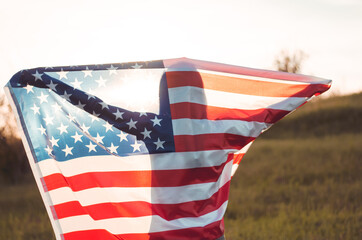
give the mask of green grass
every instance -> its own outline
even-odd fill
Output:
[[[362,144],[362,93],[352,95],[312,101],[286,117],[257,139],[242,161],[232,181],[229,200],[229,206],[225,218],[227,240],[246,239],[250,240],[265,239],[304,239],[320,240],[345,239],[362,239]]]
[[[50,222],[36,185],[34,180],[31,175],[26,183],[9,186],[0,186],[0,239],[9,240],[48,240],[55,239]]]
[[[256,140],[249,151],[241,162],[240,166],[232,180],[229,205],[225,218],[226,240],[237,240],[241,239],[252,240],[267,239],[274,240],[337,240],[362,239],[362,147],[362,130],[361,126],[362,108],[362,94],[313,101],[285,118]],[[0,186],[0,239],[50,240],[54,238],[49,220],[34,181],[31,177],[27,183],[9,186]]]
[[[314,137],[319,137],[343,134],[349,133],[356,134],[362,134],[362,126],[361,122],[362,116],[362,93],[359,94],[323,99],[318,98],[312,102],[308,103],[286,117],[281,121],[277,123],[268,131],[263,134],[262,139],[276,139],[274,138],[285,139],[305,138]]]
[[[321,138],[298,139],[293,141],[289,139],[273,140],[258,139],[243,160],[233,179],[229,197],[230,201],[225,220],[226,228],[227,240],[246,239],[309,239],[321,240],[328,239],[362,239],[362,180],[361,176],[362,168],[361,162],[362,156],[361,135],[346,134]]]

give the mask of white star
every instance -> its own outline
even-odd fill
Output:
[[[104,126],[106,128],[106,132],[110,131],[109,130],[113,131],[112,127],[114,126],[112,125],[107,122],[105,122],[107,123],[101,126]]]
[[[89,131],[88,131],[90,127],[85,126],[84,122],[81,127],[81,129],[85,132],[89,134]]]
[[[87,104],[82,104],[79,100],[77,105],[74,105],[80,109],[84,110],[84,106]]]
[[[85,78],[88,76],[92,77],[92,70],[89,70],[88,66],[87,68],[86,66],[86,70],[81,71],[85,74],[84,77]]]
[[[103,141],[104,136],[99,136],[98,132],[97,135],[98,136],[93,138],[97,141],[95,142],[99,143],[104,144]]]
[[[133,119],[130,119],[130,122],[129,122],[125,124],[129,125],[129,130],[133,128],[137,129],[136,126],[137,121],[133,121]]]
[[[33,86],[28,84],[27,85],[26,87],[22,87],[27,90],[27,94],[30,92],[34,93],[33,88]]]
[[[65,90],[63,95],[60,95],[62,98],[70,102],[71,101],[70,98],[72,95],[73,94],[68,94]]]
[[[70,137],[74,138],[74,143],[78,142],[78,141],[82,142],[82,138],[81,140],[82,136],[83,135],[81,135],[76,132],[74,133],[76,134]]]
[[[69,112],[67,116],[69,120],[75,122],[75,117],[73,117]]]
[[[46,129],[41,125],[40,124],[40,128],[38,128],[40,131],[42,135],[46,135]]]
[[[137,141],[135,138],[135,143],[134,144],[130,144],[133,148],[133,152],[137,151],[136,150],[140,151],[140,147],[142,144],[137,143]]]
[[[78,81],[78,80],[76,77],[74,82],[71,82],[71,84],[72,84],[74,89],[77,89],[75,88],[80,89],[81,89],[81,84],[84,82]]]
[[[60,132],[60,134],[61,134],[65,133],[63,132],[68,133],[67,130],[68,125],[67,127],[67,125],[63,125],[63,123],[61,123],[61,126],[57,128]]]
[[[36,69],[36,73],[35,74],[31,74],[35,77],[35,81],[39,80],[42,81],[42,80],[41,76],[44,74],[39,73]]]
[[[68,71],[63,71],[63,70],[62,68],[60,72],[57,72],[57,73],[59,76],[59,80],[61,80],[63,78],[67,79],[67,76],[66,76],[68,73]]]
[[[133,66],[131,67],[135,69],[139,69],[144,65],[138,65],[137,63]]]
[[[119,119],[118,118],[123,119],[122,114],[123,116],[124,112],[119,112],[118,108],[116,113],[113,113],[113,114],[116,118],[115,120]]]
[[[93,113],[90,117],[92,118],[92,122],[97,121],[99,121],[99,118],[98,118],[100,114],[98,114],[93,111]]]
[[[109,70],[109,75],[116,74],[117,76],[117,71],[115,71],[119,68],[113,66],[112,64],[110,68],[106,68]]]
[[[67,143],[66,146],[66,148],[61,150],[64,152],[65,152],[65,156],[69,155],[67,154],[73,155],[71,151],[72,151],[73,147],[68,147]]]
[[[147,116],[147,113],[145,112],[139,112],[140,115],[138,116],[140,117],[144,115],[145,116]]]
[[[48,114],[46,118],[43,118],[46,123],[46,125],[50,125],[49,124],[53,125],[53,121],[54,117],[50,117]]]
[[[61,105],[60,105],[57,103],[56,103],[52,105],[53,108],[56,113],[57,113],[62,109]]]
[[[46,84],[47,87],[48,85],[48,88],[54,90],[52,91],[56,91],[56,86],[59,84],[54,84],[52,80],[51,79],[50,84]]]
[[[117,136],[121,137],[120,138],[120,142],[124,141],[122,140],[128,141],[128,140],[127,138],[128,134],[123,132],[122,130],[119,135],[118,133]]]
[[[48,102],[47,97],[50,95],[44,95],[42,91],[40,96],[37,96],[38,99],[40,99],[40,103],[47,102]]]
[[[162,121],[162,119],[158,119],[156,115],[155,118],[150,120],[153,122],[153,126],[159,125],[160,126],[161,126],[160,121]]]
[[[97,145],[95,144],[93,145],[91,141],[90,141],[89,145],[85,145],[89,150],[90,153],[92,151],[97,152],[95,148],[96,148]]]
[[[53,154],[52,153],[52,149],[47,145],[47,149],[46,147],[45,150],[48,154],[49,155]]]
[[[34,114],[39,114],[40,115],[39,109],[41,108],[37,107],[34,103],[34,106],[29,109],[32,109],[34,112]]]
[[[89,89],[88,92],[89,93],[84,93],[88,96],[88,100],[92,98],[96,98],[93,93],[93,90]]]
[[[150,134],[152,131],[149,131],[145,128],[143,132],[140,133],[144,136],[144,139],[148,138],[147,137],[151,139]]]
[[[50,141],[52,145],[52,147],[56,146],[59,147],[58,144],[59,139],[55,139],[52,135],[52,139],[48,141]]]
[[[103,76],[100,76],[99,80],[94,80],[98,83],[98,87],[105,86],[105,84],[107,80],[105,80],[101,77]]]
[[[159,147],[160,148],[164,149],[163,143],[164,145],[165,141],[160,141],[159,137],[158,139],[159,140],[153,143],[156,145],[156,151]]]
[[[102,110],[105,108],[109,109],[108,105],[104,102],[100,102],[98,103],[102,106]]]
[[[116,149],[120,146],[114,146],[112,142],[111,144],[112,145],[107,148],[109,149],[111,153],[116,153],[117,155],[117,150]]]

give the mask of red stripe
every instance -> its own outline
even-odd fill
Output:
[[[111,233],[106,230],[102,229],[96,229],[92,230],[89,230],[72,232],[64,234],[62,234],[61,239],[66,240],[126,240],[126,239],[116,235],[111,234]]]
[[[139,171],[129,171],[107,172],[93,172],[85,173],[69,177],[65,177],[60,173],[51,174],[43,178],[47,189],[49,191],[63,187],[70,187],[74,191],[80,191],[86,189],[98,187],[172,187],[211,182],[216,182],[223,170],[226,163],[232,160],[232,157],[228,157],[228,160],[218,166],[185,169],[163,170]]]
[[[174,72],[166,72],[168,88],[173,88],[177,87],[190,86],[208,89],[248,95],[275,97],[311,97],[316,93],[325,92],[330,86],[323,84],[292,84],[262,81],[253,80],[249,79],[226,76],[197,72],[185,71],[176,71]]]
[[[85,206],[81,206],[79,202],[75,201],[54,205],[54,209],[57,214],[57,218],[60,219],[73,216],[89,214],[94,220],[122,217],[137,217],[157,215],[167,220],[171,220],[186,217],[198,217],[218,209],[228,198],[230,180],[208,199],[174,204],[151,204],[147,202],[133,202],[111,203],[104,203]]]
[[[321,81],[325,81],[325,79],[318,78],[316,77],[297,74],[275,71],[256,69],[224,64],[204,61],[185,58],[179,58],[175,59],[169,59],[163,60],[165,68],[175,68],[179,67],[182,68],[187,67],[197,69],[209,70],[214,71],[229,73],[244,75],[260,77],[273,79],[277,79],[290,81],[311,82]]]
[[[246,154],[243,153],[241,154],[234,154],[233,163],[234,164],[240,164],[240,162],[244,156]]]
[[[123,234],[115,235],[103,229],[99,229],[80,231],[67,233],[62,236],[65,240],[78,240],[82,239],[93,240],[150,240],[194,240],[207,239],[214,240],[220,237],[224,234],[224,225],[223,221],[218,221],[202,227],[197,227],[184,229],[174,230],[159,232],[150,233],[134,234]]]
[[[60,204],[54,205],[53,208],[56,213],[56,219],[60,219],[73,216],[85,215],[88,214],[91,216],[90,212],[87,211],[86,207],[84,207],[77,201],[70,201],[72,202],[68,202]],[[97,220],[99,219],[94,219]]]
[[[223,133],[216,133],[212,134],[188,135],[174,135],[175,151],[178,152],[199,151],[212,150],[233,149],[237,149],[239,150],[250,142],[254,140],[254,137],[247,137],[233,134]]]
[[[181,103],[170,104],[172,119],[179,119],[184,118],[197,119],[220,120],[236,120],[253,121],[269,123],[275,123],[289,113],[289,111],[282,110],[268,109],[247,110],[235,109],[216,107],[204,105],[193,103],[185,102]]]

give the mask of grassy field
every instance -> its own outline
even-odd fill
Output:
[[[22,184],[10,186],[0,186],[0,240],[48,240],[55,239],[50,223],[49,219],[34,180],[30,175],[29,180]]]
[[[339,239],[362,239],[362,130],[361,126],[362,114],[362,93],[349,96],[331,98],[309,103],[288,116],[257,139],[242,161],[238,170],[232,181],[232,187],[230,193],[230,201],[225,220],[226,228],[226,235],[228,240],[246,239],[307,239],[316,240]]]
[[[361,165],[362,153],[361,145],[362,141],[362,136],[349,134],[330,137],[298,139],[293,141],[289,139],[267,140],[262,139],[256,143],[242,162],[232,182],[229,207],[225,217],[227,240],[246,239],[309,239],[321,240],[328,239],[362,239],[362,211],[361,207],[362,197]]]
[[[304,106],[278,123],[262,136],[257,139],[243,160],[232,181],[229,206],[225,217],[226,239],[231,240],[247,239],[252,240],[262,239],[279,240],[290,239],[303,240],[362,239],[362,131],[361,125],[362,109],[362,93],[350,96],[338,97],[312,102]],[[0,239],[12,239],[43,240],[54,239],[50,224],[34,180],[30,177],[26,183],[9,186],[0,186]]]

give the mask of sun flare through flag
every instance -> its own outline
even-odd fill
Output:
[[[14,75],[5,88],[17,117],[29,161],[51,221],[57,239],[72,240],[80,239],[99,240],[159,240],[164,239],[181,240],[220,239],[224,234],[223,217],[227,207],[230,181],[247,149],[260,134],[286,115],[305,103],[312,97],[329,89],[331,81],[315,77],[248,68],[184,58],[154,61],[82,66],[49,67],[23,70]]]

